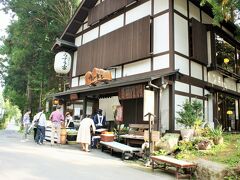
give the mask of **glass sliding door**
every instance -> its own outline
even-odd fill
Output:
[[[239,99],[234,97],[229,96],[226,94],[222,93],[218,93],[218,99],[217,103],[218,107],[217,106],[218,114],[218,123],[222,125],[225,132],[226,131],[240,131],[239,126],[239,114],[238,116],[239,110]]]

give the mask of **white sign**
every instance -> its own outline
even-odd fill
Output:
[[[154,101],[154,91],[146,90],[144,90],[144,109],[143,111],[144,121],[148,121],[149,120],[148,118],[150,117],[146,116],[145,115],[149,113],[154,114],[154,108],[155,110]],[[151,118],[153,118],[152,116]]]
[[[61,74],[66,74],[70,71],[71,67],[71,55],[69,53],[65,52],[60,52],[55,55],[54,68],[55,72]]]

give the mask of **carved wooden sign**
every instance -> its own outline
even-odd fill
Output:
[[[88,71],[85,75],[85,85],[95,85],[100,82],[105,82],[110,81],[112,80],[112,76],[111,71],[101,69],[97,68],[94,68],[92,72],[90,71]]]

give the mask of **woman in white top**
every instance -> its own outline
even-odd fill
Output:
[[[69,128],[74,128],[74,122],[72,117],[69,112],[66,112],[65,121],[65,126]]]
[[[77,139],[76,141],[80,143],[82,147],[83,152],[84,151],[89,152],[89,146],[91,143],[91,127],[94,135],[96,128],[94,122],[90,117],[90,116],[87,115],[87,117],[83,119],[80,123],[80,126],[78,132]]]
[[[38,112],[34,117],[34,122],[38,121],[37,129],[37,133],[35,141],[37,142],[35,143],[42,144],[43,144],[43,140],[45,139],[45,129],[47,125],[46,118],[46,117],[43,111],[43,108],[39,108]]]

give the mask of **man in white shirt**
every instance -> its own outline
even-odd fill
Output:
[[[43,142],[45,138],[45,130],[47,125],[46,118],[45,114],[44,113],[43,108],[39,108],[38,112],[34,117],[34,121],[38,121],[37,129],[37,133],[35,141],[39,144],[43,144]]]

